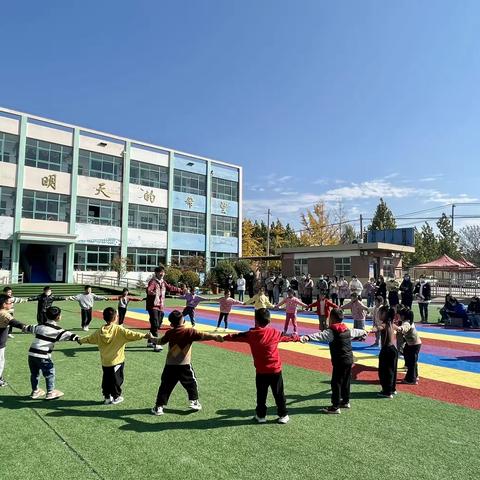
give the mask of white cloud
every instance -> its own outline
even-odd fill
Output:
[[[398,174],[400,173],[395,172],[393,173],[392,173],[384,177],[385,179],[389,179],[394,178],[400,175]]]

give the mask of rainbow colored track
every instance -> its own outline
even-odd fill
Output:
[[[432,326],[417,325],[423,343],[419,361],[419,369],[420,381],[419,385],[413,386],[398,384],[398,390],[480,410],[480,332],[474,331],[447,330]],[[331,372],[330,354],[327,345],[313,342],[307,344],[293,343],[280,344],[283,363],[323,372]],[[353,342],[355,362],[353,376],[356,381],[371,383],[378,383],[377,367],[379,349],[371,346],[374,337],[370,336],[366,342]],[[218,316],[218,307],[213,304],[203,304],[196,309],[196,328],[203,331],[212,331],[216,324]],[[239,307],[233,310],[229,317],[229,333],[246,330],[253,326],[253,308]],[[307,334],[318,330],[318,322],[315,314],[303,312],[298,315],[298,332]],[[133,309],[128,312],[126,324],[138,328],[145,328],[149,316],[144,309]],[[244,344],[211,342],[216,347],[250,354],[249,347]],[[272,325],[278,329],[283,329],[285,315],[282,311],[272,312]],[[400,360],[399,367],[403,366],[404,361]],[[400,370],[399,379],[403,378],[403,374]],[[167,313],[172,309],[165,309]],[[347,324],[352,322],[347,319]]]

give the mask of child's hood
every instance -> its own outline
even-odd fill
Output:
[[[100,339],[104,344],[108,344],[112,342],[119,327],[118,325],[112,323],[112,324],[105,325],[101,327],[99,334]]]

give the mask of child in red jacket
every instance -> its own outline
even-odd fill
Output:
[[[299,335],[287,336],[269,326],[270,320],[270,313],[268,309],[262,308],[255,311],[255,327],[245,332],[235,334],[231,334],[224,337],[224,341],[231,341],[249,343],[256,370],[256,378],[257,400],[256,414],[253,419],[260,423],[266,423],[266,418],[267,409],[266,402],[269,386],[271,389],[276,403],[278,416],[277,422],[281,424],[286,424],[289,420],[286,403],[282,373],[282,365],[278,350],[278,343],[283,342],[300,341]]]
[[[326,293],[322,292],[317,296],[317,301],[309,305],[308,306],[309,310],[316,306],[316,309],[319,321],[319,328],[322,332],[324,330],[329,326],[327,325],[330,312],[330,310],[334,308],[338,308],[337,305],[326,298]]]

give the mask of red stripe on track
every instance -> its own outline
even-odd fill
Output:
[[[399,384],[397,389],[401,392],[407,392],[418,396],[425,397],[474,409],[480,409],[480,396],[477,389],[461,386],[429,379],[420,378],[420,385],[412,386]],[[332,369],[330,360],[301,353],[281,350],[281,357],[283,362],[290,365],[298,367],[330,374]],[[376,368],[355,364],[352,370],[352,378],[354,381],[371,384],[378,384],[378,373]],[[213,342],[208,342],[211,346],[241,353],[251,355],[249,346],[245,344],[230,342],[223,343]],[[125,322],[128,326],[139,329],[148,329],[148,325],[143,321],[126,317]],[[102,318],[101,312],[93,312],[94,318]],[[165,325],[162,330],[169,329]],[[443,345],[447,342],[438,341]],[[455,343],[455,347],[458,347],[459,343]]]

